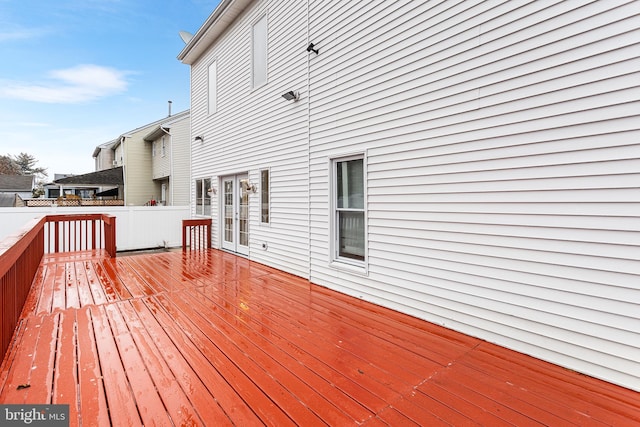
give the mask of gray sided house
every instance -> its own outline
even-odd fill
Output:
[[[91,197],[100,198],[104,198],[102,197],[121,199],[124,189],[123,167],[117,167],[80,175],[75,175],[69,176],[55,180],[54,182],[59,188],[59,195],[62,196],[70,193],[65,190],[70,188],[71,194],[76,194],[80,193],[84,198],[90,198],[88,194],[84,194],[83,191],[90,192]]]
[[[223,0],[177,57],[191,69],[191,195],[193,216],[213,218],[213,245],[306,278],[315,283],[640,391],[640,94],[640,2],[617,1],[577,1],[495,2],[475,1],[287,1]]]
[[[0,207],[14,207],[23,205],[22,201],[25,199],[32,198],[34,193],[32,193],[35,183],[35,177],[32,175],[0,175]]]

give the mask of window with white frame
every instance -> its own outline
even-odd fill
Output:
[[[208,114],[212,114],[216,113],[217,109],[217,62],[213,61],[208,68]]]
[[[268,59],[267,30],[267,16],[265,14],[254,23],[252,29],[252,87],[255,88],[261,86],[267,82],[267,65]]]
[[[267,225],[270,221],[270,173],[269,169],[264,169],[260,171],[260,192],[261,218],[260,222]]]
[[[196,215],[211,216],[211,179],[207,178],[203,179],[196,179],[195,182],[196,208]]]
[[[153,141],[152,144],[152,157],[155,157],[156,155],[156,147],[157,141]]]
[[[164,157],[165,157],[166,153],[166,136],[162,136],[161,143],[161,156]]]
[[[365,229],[366,212],[365,207],[364,156],[353,156],[347,158],[333,159],[333,181],[334,185],[333,216],[334,244],[335,250],[333,259],[360,263],[365,261],[366,246]]]

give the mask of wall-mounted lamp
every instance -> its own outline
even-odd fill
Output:
[[[297,92],[292,91],[288,91],[281,96],[288,101],[294,100],[292,101],[298,101],[299,99],[299,93]]]
[[[318,49],[314,49],[314,43],[310,43],[307,48],[307,52],[312,52],[312,51],[316,53],[317,54],[319,54],[319,50]]]
[[[256,185],[252,183],[247,179],[243,180],[241,180],[241,183],[242,189],[248,193],[256,193],[257,191]]]
[[[202,136],[196,136],[195,138],[195,142],[198,142],[203,143],[204,141],[204,137]]]
[[[217,193],[216,189],[213,187],[211,187],[207,189],[207,194],[210,198]]]

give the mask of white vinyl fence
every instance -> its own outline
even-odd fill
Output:
[[[138,250],[165,247],[169,248],[182,246],[182,220],[190,218],[190,206],[136,206],[108,207],[100,206],[98,207],[40,207],[18,208],[0,208],[0,241],[6,237],[19,232],[31,219],[53,214],[90,213],[103,213],[116,216],[116,243],[118,251]]]

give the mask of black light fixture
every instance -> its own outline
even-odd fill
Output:
[[[288,101],[292,101],[290,100],[297,101],[299,98],[299,93],[297,92],[292,91],[288,91],[281,96]]]
[[[319,50],[318,49],[314,49],[314,43],[310,43],[307,48],[307,52],[312,52],[312,51],[316,53],[317,54],[319,54]]]
[[[204,137],[202,136],[196,136],[195,139],[196,143],[197,142],[203,143],[204,141]]]

